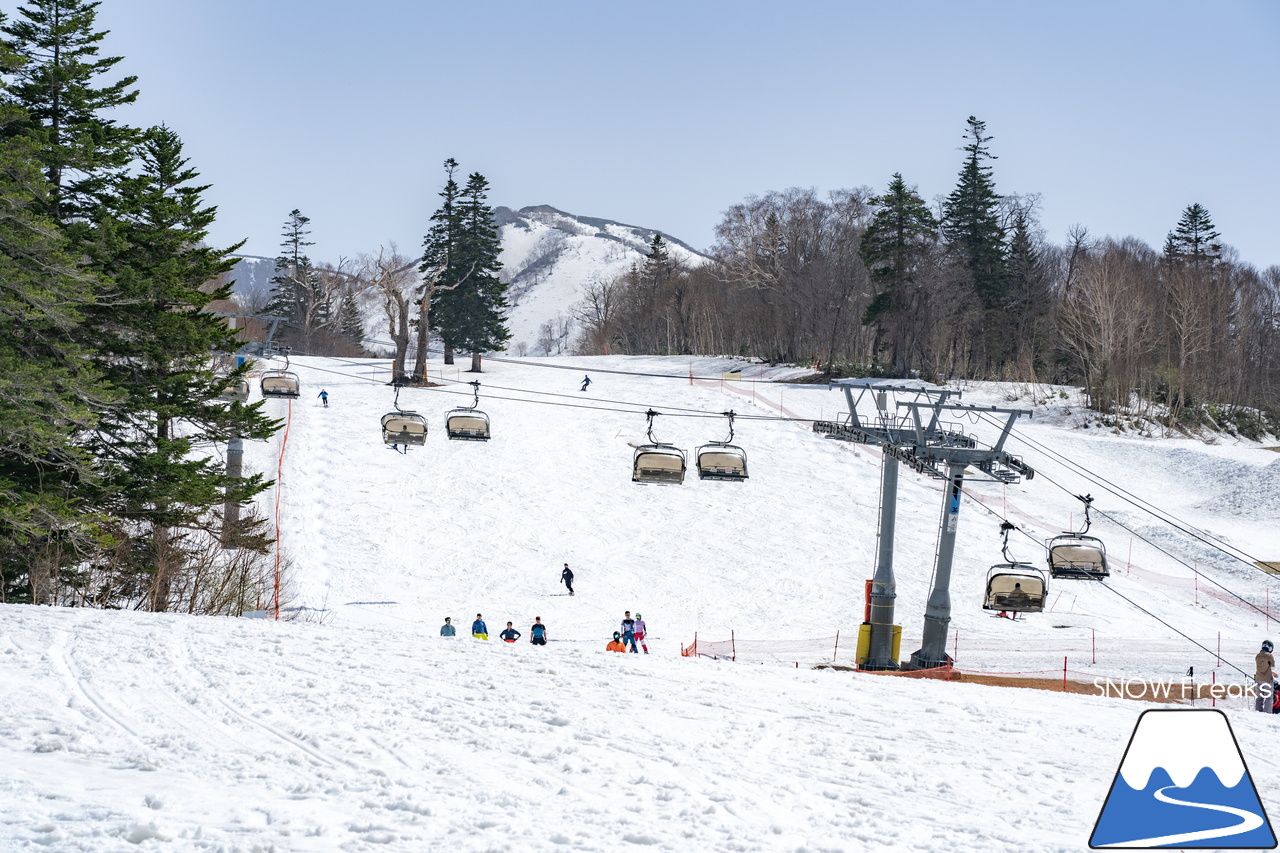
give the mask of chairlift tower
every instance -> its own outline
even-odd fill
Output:
[[[885,456],[882,486],[879,553],[872,588],[871,615],[871,645],[863,669],[895,669],[900,666],[892,657],[893,582],[892,553],[896,507],[897,466],[903,462],[915,471],[946,481],[933,585],[926,607],[922,646],[903,668],[922,669],[946,665],[951,660],[944,650],[950,618],[950,582],[961,495],[966,469],[972,468],[994,481],[1012,483],[1035,476],[1033,470],[1003,448],[1015,420],[1030,410],[975,406],[946,402],[955,392],[922,383],[893,384],[874,380],[835,383],[843,387],[851,411],[838,423],[814,422],[813,430],[833,438],[880,446]],[[984,448],[956,425],[942,422],[943,412],[962,412],[1008,415],[1000,436],[992,447]],[[873,422],[861,422],[852,390],[876,391],[877,416]],[[897,401],[894,413],[888,409],[886,393],[915,393],[915,400]]]

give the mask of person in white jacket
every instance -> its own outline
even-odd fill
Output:
[[[634,641],[639,644],[643,650],[644,654],[648,654],[649,652],[645,639],[646,633],[646,625],[639,612],[636,612],[634,622]],[[631,651],[635,651],[634,643]]]

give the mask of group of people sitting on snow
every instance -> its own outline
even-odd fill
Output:
[[[644,654],[649,654],[646,638],[646,624],[638,611],[633,619],[630,611],[625,611],[620,631],[614,632],[612,641],[606,647],[606,651],[638,653],[642,647]],[[536,617],[529,631],[530,642],[535,645],[547,645],[547,630],[540,617]],[[482,614],[478,613],[472,625],[472,637],[487,641],[490,635]],[[513,627],[513,622],[507,621],[505,629],[498,635],[504,642],[514,643],[524,635]],[[450,617],[445,617],[444,623],[440,629],[440,637],[455,637],[457,633]]]

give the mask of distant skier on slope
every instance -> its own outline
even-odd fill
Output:
[[[530,630],[531,637],[530,641],[532,644],[545,646],[547,641],[546,632],[546,627],[541,621],[540,617],[535,617],[535,621]]]
[[[482,640],[488,640],[488,634],[487,627],[480,613],[477,613],[477,617],[472,626],[472,636]]]
[[[327,391],[322,389],[318,396],[322,401],[324,407],[327,408],[329,404]]]
[[[567,563],[565,562],[560,581],[566,585],[570,596],[574,596],[573,585],[574,574]]]
[[[585,375],[580,390],[585,392],[592,381],[589,376]]]
[[[500,633],[500,638],[507,643],[515,643],[521,635],[521,632],[513,628],[513,623],[508,620],[506,629]]]

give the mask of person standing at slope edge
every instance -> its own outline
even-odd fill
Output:
[[[1266,639],[1261,645],[1261,649],[1255,656],[1256,669],[1255,674],[1255,680],[1258,694],[1255,703],[1255,711],[1268,712],[1272,711],[1273,681],[1275,677],[1275,660],[1273,656],[1273,642]]]
[[[530,641],[532,644],[545,646],[547,641],[546,632],[546,627],[541,621],[540,617],[535,617],[535,621],[530,630],[531,637]]]
[[[445,637],[452,637],[456,636],[456,630],[451,621],[451,617],[446,617],[443,625],[440,630],[440,636]]]
[[[648,654],[649,652],[645,639],[646,631],[646,625],[639,612],[636,612],[634,622],[634,640],[631,651],[636,652],[635,643],[639,643],[643,650],[644,654]]]
[[[513,623],[509,621],[507,624],[506,629],[500,633],[500,638],[507,643],[515,643],[521,635],[521,632],[513,628]]]
[[[569,596],[574,596],[573,585],[574,574],[567,563],[565,563],[562,573],[561,580],[567,587]]]
[[[480,613],[477,613],[477,617],[472,626],[472,637],[488,641],[488,634],[487,627]]]

